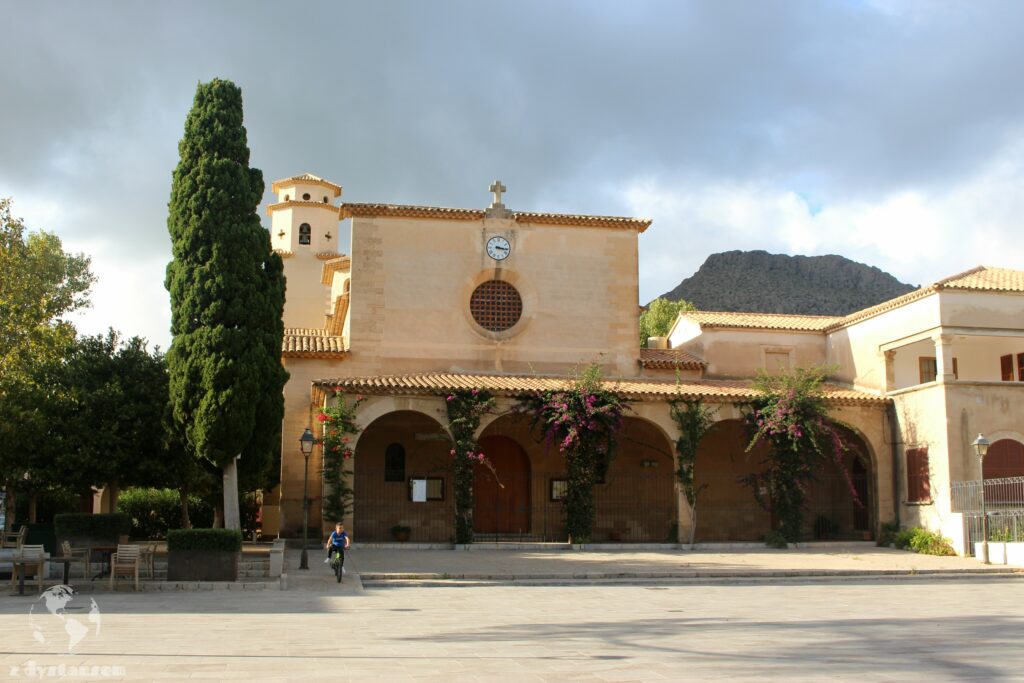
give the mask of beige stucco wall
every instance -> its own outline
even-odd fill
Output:
[[[375,374],[442,370],[562,373],[581,363],[598,362],[612,375],[637,374],[637,233],[631,230],[534,225],[505,220],[461,221],[356,218],[352,220],[351,349],[353,359],[362,357]],[[503,333],[488,332],[477,325],[469,313],[468,302],[475,287],[490,279],[506,280],[517,288],[523,299],[523,317],[515,327]],[[512,245],[512,254],[503,262],[495,262],[484,253],[485,241],[493,235],[504,235]]]
[[[791,368],[821,365],[826,361],[824,337],[822,333],[788,331],[706,328],[697,336],[692,336],[692,326],[676,325],[670,343],[673,348],[680,348],[701,358],[708,364],[704,375],[709,378],[749,378],[755,376],[758,371],[766,369],[765,352],[789,353]]]
[[[866,390],[884,391],[886,387],[885,378],[885,363],[881,348],[885,344],[937,329],[940,323],[939,298],[932,295],[827,334],[827,364],[838,366],[837,379]]]
[[[958,552],[964,552],[960,514],[953,512],[950,487],[952,481],[975,480],[980,478],[980,465],[970,444],[980,431],[991,440],[1024,437],[1024,384],[959,381],[950,383],[926,385],[894,393],[894,405],[900,429],[899,450],[899,494],[902,526],[924,526],[950,538]],[[907,502],[906,449],[927,445],[929,453],[929,473],[932,503],[920,504]]]

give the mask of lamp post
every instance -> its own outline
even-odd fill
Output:
[[[980,432],[972,445],[978,457],[981,470],[981,493],[982,523],[983,540],[982,541],[982,556],[981,561],[985,564],[989,564],[988,531],[988,522],[985,495],[985,479],[983,465],[984,458],[987,453],[990,443]]]
[[[308,540],[308,513],[309,509],[308,488],[308,469],[309,459],[312,452],[315,440],[311,430],[308,426],[304,431],[299,440],[305,463],[304,470],[303,518],[303,542],[300,561],[300,569],[308,570],[308,554],[307,550]]]

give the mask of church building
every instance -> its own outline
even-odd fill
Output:
[[[393,527],[411,527],[411,541],[447,543],[455,534],[445,395],[454,390],[478,388],[496,395],[499,409],[482,420],[478,438],[496,473],[481,467],[475,479],[474,526],[479,539],[566,541],[561,507],[566,478],[563,458],[510,409],[518,395],[567,385],[573,372],[594,362],[602,368],[605,383],[631,404],[615,457],[595,490],[596,542],[673,542],[689,537],[691,522],[675,481],[674,442],[678,434],[667,403],[674,398],[700,398],[714,410],[715,424],[701,445],[696,464],[697,483],[704,486],[696,526],[697,541],[760,541],[773,522],[739,478],[761,468],[759,452],[747,453],[741,407],[755,396],[751,380],[757,371],[825,363],[839,368],[824,394],[852,446],[846,465],[857,500],[839,467],[826,467],[809,491],[807,538],[874,539],[884,521],[929,525],[953,536],[949,481],[978,475],[964,434],[983,429],[998,442],[1009,440],[1008,468],[1024,454],[1024,272],[981,268],[845,318],[699,312],[680,315],[670,335],[641,347],[638,336],[638,243],[652,221],[638,218],[530,212],[505,208],[502,183],[491,184],[492,199],[485,209],[338,202],[343,188],[309,173],[274,182],[277,201],[268,207],[273,248],[284,257],[287,286],[283,362],[290,375],[285,394],[280,486],[264,497],[264,534],[297,537],[302,529],[304,459],[297,440],[326,402],[364,395],[357,418],[361,431],[353,448],[353,512],[346,522],[358,542],[390,541]],[[311,536],[334,523],[321,521],[322,459],[316,448],[309,462]],[[1012,358],[1012,381],[991,372],[1005,355]]]

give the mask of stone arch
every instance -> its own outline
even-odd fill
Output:
[[[411,528],[411,540],[421,542],[449,542],[453,533],[450,437],[444,424],[424,410],[414,410],[413,406],[424,407],[415,401],[381,401],[369,411],[360,413],[358,417],[362,429],[354,448],[352,483],[354,494],[352,520],[353,538],[368,541],[389,541],[393,526],[407,526]],[[404,481],[387,476],[387,452],[397,445],[404,450]],[[427,479],[428,501],[413,501],[411,495],[411,480]]]
[[[695,483],[699,490],[697,501],[695,540],[700,542],[715,541],[760,541],[772,528],[772,516],[758,504],[750,487],[742,482],[742,478],[764,469],[761,463],[767,452],[765,446],[759,446],[750,453],[745,452],[750,439],[743,421],[736,416],[715,421],[699,444],[695,466]]]
[[[984,479],[995,479],[1024,476],[1024,445],[1021,441],[1010,438],[1000,438],[992,442],[986,455],[982,462],[983,474]]]
[[[774,526],[773,516],[756,502],[751,485],[744,482],[744,477],[764,470],[763,461],[767,455],[767,445],[762,443],[747,453],[750,436],[742,420],[734,417],[715,422],[699,445],[695,471],[696,483],[700,490],[698,497],[696,541],[760,541]],[[871,536],[877,521],[877,500],[876,471],[869,442],[856,429],[841,427],[845,437],[853,446],[853,451],[845,456],[847,469],[853,473],[852,484],[864,498],[862,507],[856,505],[850,492],[850,485],[838,465],[831,461],[823,465],[819,477],[809,485],[805,517],[804,536],[809,539],[828,538],[859,539]]]
[[[871,540],[877,523],[877,471],[869,441],[857,430],[849,425],[844,424],[837,427],[849,449],[843,455],[844,472],[835,461],[830,459],[824,466],[822,476],[810,485],[807,514],[805,520],[805,536],[815,540],[843,539],[848,540]]]
[[[356,416],[356,422],[361,429],[356,438],[355,446],[357,446],[368,426],[381,417],[389,413],[402,411],[415,412],[435,421],[447,434],[447,416],[443,397],[412,397],[370,396],[360,407]]]

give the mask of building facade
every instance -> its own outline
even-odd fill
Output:
[[[297,439],[326,402],[358,394],[366,397],[357,417],[361,430],[353,450],[354,511],[346,521],[358,541],[387,541],[394,526],[409,526],[413,541],[449,542],[455,534],[445,396],[455,389],[485,388],[498,398],[498,411],[484,418],[479,433],[481,447],[495,464],[494,474],[481,467],[475,481],[474,527],[483,537],[565,541],[560,500],[565,481],[565,462],[511,408],[519,394],[565,386],[574,371],[593,362],[601,366],[607,384],[632,404],[614,460],[596,490],[595,541],[662,542],[687,538],[692,524],[675,482],[675,425],[669,414],[670,399],[699,398],[715,410],[715,424],[702,443],[696,466],[698,484],[704,486],[696,527],[697,540],[760,540],[773,524],[740,477],[761,469],[761,453],[748,451],[741,410],[755,395],[750,382],[756,370],[826,362],[841,356],[824,327],[710,325],[690,316],[679,319],[670,337],[641,350],[638,337],[638,241],[651,222],[643,219],[514,211],[504,207],[502,184],[494,182],[490,206],[478,209],[336,202],[342,188],[308,173],[273,183],[278,201],[269,207],[273,247],[283,256],[288,280],[283,361],[291,376],[286,388],[280,487],[265,497],[264,533],[301,535],[304,465]],[[810,490],[807,537],[868,539],[902,512],[890,397],[887,388],[864,380],[868,367],[853,360],[825,391],[834,415],[848,427],[850,484],[838,468],[824,468]],[[312,523],[320,525],[321,456],[316,450],[309,461]],[[412,482],[425,482],[425,500],[412,499]],[[339,252],[340,235],[347,235],[348,253]]]

